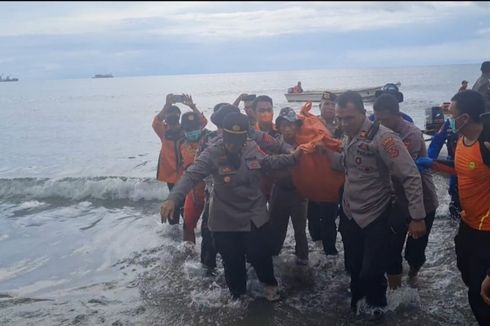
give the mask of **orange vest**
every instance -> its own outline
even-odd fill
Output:
[[[455,167],[458,178],[458,187],[460,200],[462,209],[461,216],[462,220],[473,229],[485,231],[490,231],[490,168],[484,162],[481,154],[479,140],[469,146],[464,144],[463,137],[460,138],[456,147],[455,158]]]
[[[153,121],[152,126],[155,132],[161,140],[161,150],[160,152],[157,170],[157,180],[164,182],[174,184],[177,182],[178,178],[177,168],[176,143],[174,140],[170,140],[166,139],[165,135],[167,130],[167,125],[163,122],[158,119],[158,116],[156,116]]]

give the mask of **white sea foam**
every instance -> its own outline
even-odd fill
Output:
[[[25,178],[5,179],[0,179],[0,198],[25,198],[31,200],[22,204],[22,208],[26,209],[35,207],[43,204],[33,199],[58,198],[64,198],[74,200],[84,200],[89,199],[112,200],[127,199],[132,201],[147,200],[163,200],[168,192],[164,184],[153,179],[139,178],[111,177],[98,177],[94,178],[74,178],[52,179]]]

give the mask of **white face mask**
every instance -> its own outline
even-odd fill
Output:
[[[462,128],[464,128],[467,124],[469,122],[466,122],[462,125],[458,125],[457,120],[464,115],[466,115],[467,114],[462,114],[455,118],[451,118],[450,121],[450,125],[454,133],[456,133],[460,132]]]

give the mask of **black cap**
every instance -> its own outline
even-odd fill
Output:
[[[286,108],[282,108],[280,112],[278,117],[277,117],[275,122],[276,126],[279,124],[281,119],[284,119],[290,122],[295,122],[299,120],[297,117],[296,113],[293,109],[289,107],[284,107]]]
[[[392,83],[387,83],[389,84],[384,85],[381,90],[377,90],[375,93],[375,98],[377,98],[382,95],[384,94],[388,94],[394,96],[398,101],[400,103],[404,101],[404,97],[402,92],[400,92],[398,87],[397,85]]]
[[[233,112],[239,113],[240,112],[239,108],[233,105],[229,104],[224,104],[215,112],[211,115],[211,120],[218,128],[222,128],[223,126],[223,122],[226,115]]]
[[[190,131],[197,130],[201,128],[200,118],[198,113],[192,112],[187,112],[182,115],[181,120],[181,127],[182,127],[184,131]]]
[[[337,95],[334,93],[329,91],[325,91],[322,95],[321,101],[329,101],[336,102],[337,98]]]
[[[238,112],[232,112],[227,114],[223,121],[223,143],[230,143],[241,144],[245,143],[248,135],[249,125],[249,120],[247,116]]]

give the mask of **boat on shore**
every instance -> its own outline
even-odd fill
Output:
[[[97,74],[91,78],[95,78],[93,79],[97,78],[113,78],[113,75],[111,74]]]
[[[16,78],[12,78],[9,76],[8,76],[5,78],[3,78],[3,75],[0,75],[0,82],[16,82],[20,79]]]
[[[361,96],[363,100],[368,102],[375,100],[377,91],[381,91],[384,85],[380,86],[360,88],[346,89],[317,90],[305,91],[301,93],[288,93],[284,94],[288,102],[304,102],[308,101],[317,102],[321,102],[322,94],[326,91],[332,92],[338,96],[343,93],[349,90],[358,92]],[[394,85],[399,86],[402,84],[399,82]]]

